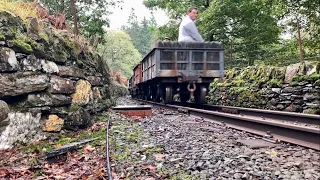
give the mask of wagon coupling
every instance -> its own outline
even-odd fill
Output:
[[[189,100],[190,102],[194,101],[195,97],[194,99],[194,93],[196,89],[196,86],[194,82],[193,82],[192,86],[193,86],[192,90],[190,87],[191,83],[188,84],[187,88],[190,93],[190,97]]]

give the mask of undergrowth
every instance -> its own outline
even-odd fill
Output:
[[[89,129],[80,131],[81,132],[71,132],[68,134],[59,134],[55,141],[51,141],[47,140],[35,143],[23,147],[22,146],[20,150],[25,153],[39,152],[41,156],[42,155],[49,151],[67,144],[80,141],[86,139],[93,138],[97,138],[97,139],[89,143],[90,145],[95,146],[99,144],[101,140],[104,140],[106,135],[106,127],[107,126],[103,125],[99,129],[90,131]],[[104,113],[96,118],[97,123],[98,122],[105,122],[107,117],[108,116]]]
[[[13,0],[1,0],[0,3],[0,11],[5,11],[15,15],[15,16],[19,16],[22,20],[26,20],[28,18],[37,18],[37,12],[35,6],[35,4],[33,3],[18,2]]]

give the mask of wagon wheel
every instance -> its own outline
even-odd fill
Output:
[[[196,103],[199,104],[206,104],[206,97],[208,88],[204,85],[201,85],[197,94],[195,98]]]
[[[161,96],[162,98],[162,103],[166,103],[167,104],[172,103],[173,99],[172,86],[167,86],[161,91],[163,92]]]
[[[152,88],[152,100],[153,102],[157,102],[157,88],[158,87],[154,86]]]

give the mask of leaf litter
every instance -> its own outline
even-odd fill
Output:
[[[8,150],[0,150],[1,159],[0,160],[0,179],[35,179],[39,180],[44,179],[58,179],[62,180],[67,179],[107,179],[105,144],[105,122],[97,122],[87,129],[80,132],[70,133],[73,135],[64,138],[63,142],[57,141],[50,142],[50,140],[33,143],[30,145],[25,146],[21,145]],[[60,157],[60,161],[54,163],[50,163],[43,158],[44,153],[51,149],[58,148],[65,144],[89,137],[98,137],[102,137],[88,144],[76,151],[68,152],[64,157]]]

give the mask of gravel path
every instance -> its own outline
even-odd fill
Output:
[[[252,149],[238,143],[237,139],[253,139],[258,137],[247,133],[230,129],[218,124],[207,123],[198,118],[179,113],[156,108],[153,108],[153,116],[149,118],[141,119],[133,117],[120,117],[112,113],[112,128],[111,132],[112,146],[112,159],[114,172],[118,177],[122,177],[128,179],[236,179],[320,179],[319,152],[301,147],[287,144],[280,144],[272,148],[266,148]],[[132,105],[136,103],[128,98],[118,98],[117,105]]]

